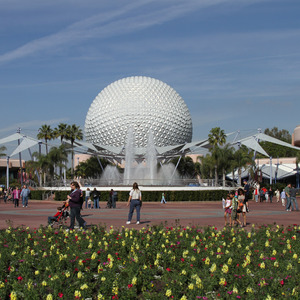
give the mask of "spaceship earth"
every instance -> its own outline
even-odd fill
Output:
[[[134,133],[135,146],[139,148],[147,147],[149,135],[151,131],[155,145],[160,147],[164,146],[175,145],[192,141],[192,122],[189,110],[181,96],[172,88],[164,82],[153,78],[142,76],[134,76],[121,79],[114,82],[109,85],[100,92],[93,101],[86,116],[85,125],[85,136],[87,141],[92,143],[118,147],[126,145],[126,139],[129,129],[132,129]]]

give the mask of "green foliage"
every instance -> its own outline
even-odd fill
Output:
[[[274,158],[279,157],[295,157],[299,151],[286,147],[268,142],[263,141],[259,143],[262,147],[270,156]],[[273,129],[269,129],[269,128],[265,129],[264,133],[270,136],[280,140],[287,143],[291,144],[292,139],[291,135],[289,131],[284,129],[280,130],[276,127],[271,128]],[[256,154],[258,158],[264,157],[264,156],[260,154]]]
[[[192,158],[188,156],[183,156],[185,157],[178,157],[174,158],[171,162],[176,166],[178,162],[179,158],[180,159],[179,163],[177,167],[177,170],[181,178],[194,178],[197,172],[196,171],[195,164],[192,159]]]
[[[208,190],[204,191],[165,191],[165,197],[167,201],[213,201],[220,200],[228,195],[228,190]],[[162,193],[161,191],[142,191],[142,200],[146,202],[160,202]],[[67,191],[55,191],[55,200],[60,201],[64,201],[67,199],[67,195],[71,192]],[[118,201],[123,202],[129,201],[128,200],[129,195],[128,191],[117,191],[118,195]],[[100,201],[104,202],[108,201],[109,197],[109,191],[100,191]]]
[[[299,277],[299,258],[300,254],[299,227],[262,226],[258,228],[252,227],[249,232],[243,229],[227,228],[219,230],[215,227],[179,226],[166,227],[162,225],[137,229],[125,228],[118,230],[111,229],[108,231],[106,227],[93,227],[87,231],[74,231],[67,232],[62,228],[41,227],[33,230],[24,227],[16,228],[11,227],[0,231],[1,258],[0,263],[0,299],[117,299],[121,300],[138,299],[160,300],[165,299],[299,299],[300,294]]]
[[[80,176],[86,178],[96,178],[98,177],[102,174],[102,170],[99,164],[97,157],[93,156],[83,162],[80,162],[78,166],[76,166],[75,170],[75,174],[76,176]],[[108,160],[101,158],[99,158],[104,169],[108,164],[110,164]]]

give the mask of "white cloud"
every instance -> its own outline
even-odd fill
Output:
[[[86,19],[74,23],[62,30],[58,32],[29,42],[20,47],[0,55],[0,63],[5,63],[13,60],[31,55],[35,53],[49,49],[54,49],[59,46],[65,45],[69,46],[86,39],[97,38],[104,38],[126,33],[137,31],[175,19],[193,11],[220,4],[235,3],[241,4],[241,1],[233,0],[197,0],[191,1],[171,1],[167,2],[153,1],[135,1],[125,6],[120,4],[117,10],[103,12]],[[150,8],[148,13],[147,6],[151,7],[151,4],[155,4],[156,9]],[[244,0],[242,4],[248,4],[252,2],[249,0]]]

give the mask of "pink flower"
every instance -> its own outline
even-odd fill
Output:
[[[23,279],[24,278],[20,276],[16,279],[18,279],[18,281],[22,281]]]

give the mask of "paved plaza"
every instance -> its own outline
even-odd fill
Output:
[[[179,224],[183,226],[194,225],[203,227],[208,226],[214,226],[221,229],[224,225],[223,209],[220,201],[213,201],[209,202],[169,202],[166,204],[161,204],[157,202],[149,202],[143,203],[141,214],[141,225],[135,225],[136,212],[134,214],[132,224],[126,225],[128,213],[128,208],[125,202],[117,202],[117,209],[105,209],[106,203],[100,203],[100,209],[84,209],[82,214],[89,226],[102,224],[108,227],[120,228],[123,226],[130,228],[140,228],[148,226],[158,225],[162,223],[168,226],[173,226]],[[11,202],[5,204],[1,199],[0,208],[0,230],[9,226],[15,227],[22,226],[33,228],[37,228],[41,225],[47,225],[47,217],[56,214],[56,208],[62,203],[54,201],[44,201],[30,200],[28,209],[21,206],[15,208]],[[252,225],[275,224],[287,226],[294,224],[300,224],[300,211],[287,212],[281,204],[276,202],[270,203],[256,203],[250,200],[250,211],[247,215],[247,225],[246,229],[250,229]]]

